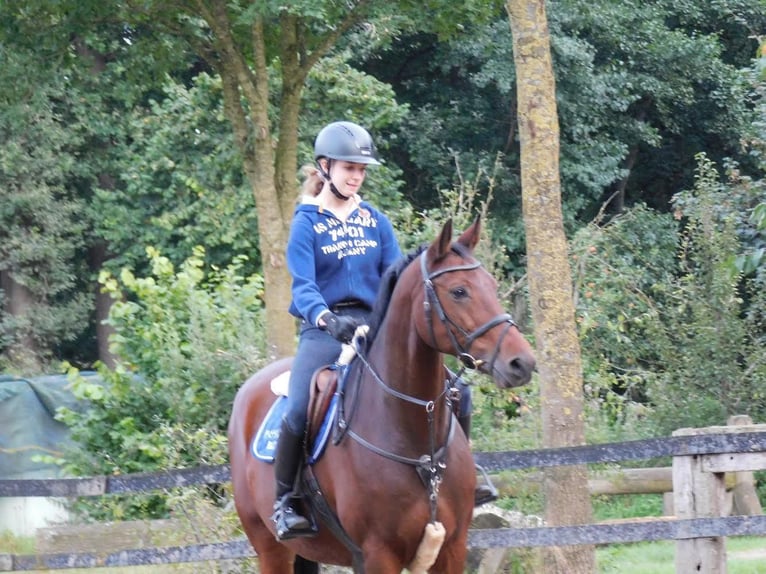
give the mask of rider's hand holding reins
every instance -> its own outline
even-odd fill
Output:
[[[349,316],[340,316],[330,312],[322,316],[322,318],[325,324],[325,328],[330,335],[342,343],[350,343],[358,326],[357,320]]]

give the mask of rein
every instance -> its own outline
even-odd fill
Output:
[[[355,338],[353,342],[356,348],[356,356],[385,392],[401,400],[424,408],[427,416],[429,435],[429,447],[430,453],[424,454],[419,458],[406,457],[383,449],[369,442],[350,428],[341,407],[338,411],[338,426],[341,430],[341,434],[346,433],[357,442],[369,450],[381,456],[400,463],[414,466],[424,484],[428,487],[431,522],[436,522],[436,511],[439,487],[446,465],[443,461],[447,447],[454,437],[455,428],[453,415],[449,417],[449,427],[447,437],[443,446],[437,448],[436,443],[434,423],[434,413],[437,402],[441,398],[445,396],[448,408],[452,411],[453,401],[457,398],[458,390],[448,383],[454,382],[457,377],[453,376],[445,380],[445,389],[433,400],[424,400],[408,395],[390,387],[385,383],[367,359],[357,342],[359,338]]]

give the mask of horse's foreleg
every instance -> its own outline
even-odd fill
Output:
[[[304,574],[304,570],[298,569],[298,564],[295,553],[286,546],[277,541],[274,535],[265,525],[258,514],[253,511],[252,513],[240,513],[240,519],[244,530],[257,555],[260,574]],[[305,574],[316,574],[316,571],[305,570]]]
[[[279,543],[272,535],[271,539],[274,543],[262,544],[260,542],[256,549],[260,574],[305,574],[314,574],[319,570],[303,570],[306,563],[298,563],[296,559],[296,555],[285,546]]]
[[[361,564],[354,564],[354,574],[402,574],[402,572],[407,566],[402,560],[400,553],[394,551],[390,542],[382,541],[375,541],[368,539],[361,549],[362,551]]]
[[[354,569],[354,574],[401,574],[405,567],[397,557],[378,553],[364,559],[363,569],[357,568]]]

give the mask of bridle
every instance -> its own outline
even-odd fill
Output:
[[[442,275],[452,272],[477,269],[481,266],[480,262],[454,266],[428,272],[426,258],[427,253],[425,250],[420,257],[420,264],[424,287],[425,298],[424,305],[429,330],[433,347],[438,349],[434,330],[433,317],[434,311],[450,338],[456,356],[467,369],[477,369],[484,363],[470,355],[470,349],[474,341],[493,328],[504,323],[506,324],[490,360],[488,370],[490,374],[494,368],[494,363],[499,353],[501,344],[510,328],[516,325],[511,315],[506,313],[499,314],[470,333],[458,325],[447,315],[434,287],[433,280]],[[458,331],[464,341],[462,345],[454,331]]]
[[[434,400],[422,400],[392,388],[383,381],[362,351],[362,346],[355,340],[357,356],[376,382],[388,394],[401,400],[424,408],[428,419],[430,452],[418,458],[405,457],[376,446],[353,431],[345,417],[343,402],[344,389],[338,391],[340,397],[337,418],[338,431],[334,439],[336,445],[346,433],[357,442],[369,450],[394,461],[414,466],[428,490],[431,513],[431,522],[435,522],[439,485],[446,466],[445,460],[447,448],[453,437],[455,428],[453,415],[449,417],[449,429],[444,445],[437,447],[435,443],[434,413],[437,402],[445,397],[450,411],[459,394],[453,383],[460,375],[453,375],[445,380],[445,389]],[[502,342],[508,331],[516,324],[508,313],[499,314],[470,333],[454,322],[447,314],[436,292],[433,280],[442,275],[452,272],[474,270],[481,266],[480,262],[458,265],[428,272],[426,259],[427,251],[423,251],[420,257],[420,265],[425,295],[424,306],[433,348],[438,351],[433,322],[433,311],[449,335],[456,357],[461,361],[464,369],[476,369],[483,363],[470,355],[470,348],[476,340],[496,326],[506,324],[489,363],[489,372],[491,373]],[[462,345],[456,331],[463,340]]]

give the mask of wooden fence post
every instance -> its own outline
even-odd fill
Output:
[[[717,518],[727,514],[732,503],[727,504],[726,473],[735,473],[744,476],[740,491],[755,496],[751,470],[766,469],[766,451],[754,452],[673,456],[673,483],[675,514],[680,519],[703,518]],[[725,537],[685,539],[676,541],[676,574],[723,574],[727,573],[726,560]],[[730,426],[718,426],[695,429],[678,429],[672,436],[688,436],[710,434],[728,434],[762,432],[766,429],[766,425],[749,424],[749,419],[730,419]]]
[[[763,515],[763,510],[755,486],[755,479],[752,471],[742,471],[735,473],[735,484],[732,490],[733,494],[733,510],[732,514],[753,516],[754,515]],[[731,426],[745,426],[753,424],[751,417],[746,415],[734,415],[728,419],[727,424]]]
[[[726,491],[724,473],[715,473],[705,472],[702,467],[702,456],[675,456],[672,463],[673,477],[673,495],[675,515],[680,519],[719,517],[723,515]],[[679,540],[676,543],[675,562],[676,574],[726,574],[725,538],[720,537]],[[699,429],[687,428],[674,431],[672,436],[686,436],[707,433],[709,429]]]

